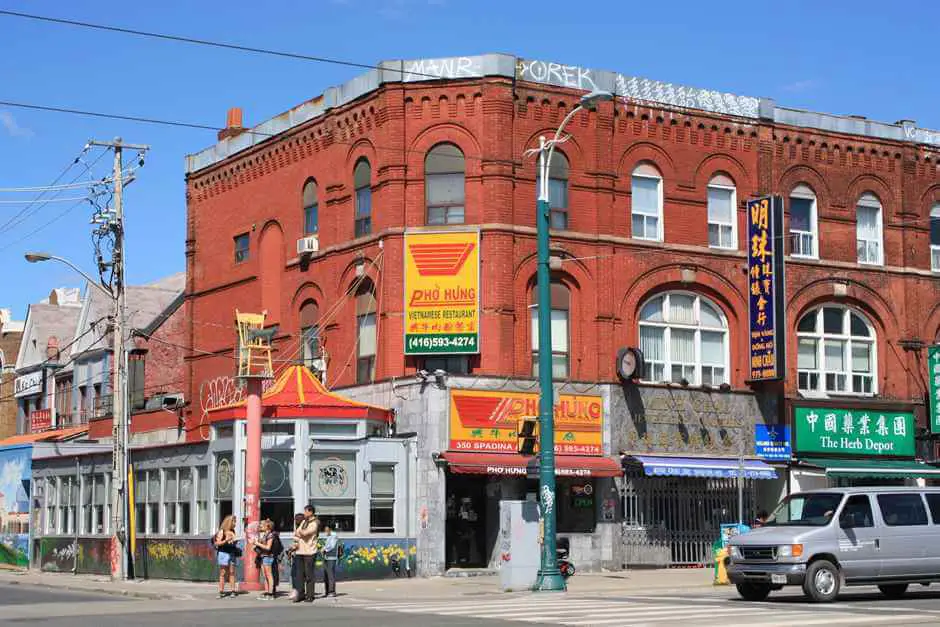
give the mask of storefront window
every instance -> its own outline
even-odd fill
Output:
[[[184,535],[192,532],[191,525],[192,477],[192,470],[188,468],[172,468],[165,470],[164,495],[164,515],[165,533],[172,535]]]
[[[58,478],[49,476],[46,480],[45,496],[46,494],[46,534],[52,534],[56,533],[57,511]]]
[[[310,455],[309,488],[310,501],[323,525],[330,525],[339,533],[352,533],[356,531],[355,510],[356,500],[356,464],[355,453],[336,453],[318,452]]]
[[[557,522],[559,532],[566,533],[590,533],[594,532],[596,525],[595,489],[593,479],[568,479],[562,478],[558,480],[556,492],[559,496]]]
[[[394,519],[395,489],[395,464],[372,464],[371,479],[370,524],[370,532],[391,533],[395,532]]]
[[[82,490],[83,518],[83,532],[87,534],[102,535],[108,533],[109,527],[108,515],[110,508],[108,504],[107,481],[105,474],[95,474],[93,475],[85,475],[83,479]]]
[[[269,452],[262,455],[261,515],[261,519],[268,519],[272,520],[277,531],[287,531],[293,529],[294,503],[292,486],[293,452]],[[292,433],[293,425],[280,425],[290,428]]]
[[[233,513],[233,505],[232,500],[234,476],[232,459],[232,453],[224,453],[216,456],[215,471],[216,475],[215,492],[216,519],[218,525],[227,516]]]
[[[204,466],[195,468],[197,477],[196,484],[196,516],[197,520],[196,525],[197,533],[202,534],[206,534],[210,532],[211,524],[209,509],[209,485],[208,468]]]

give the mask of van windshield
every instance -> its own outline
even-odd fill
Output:
[[[782,501],[766,524],[768,526],[825,526],[829,524],[843,497],[840,493],[793,494]]]

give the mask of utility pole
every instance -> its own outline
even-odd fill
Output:
[[[91,145],[110,147],[114,152],[113,178],[114,190],[113,204],[114,216],[109,226],[114,235],[114,251],[112,260],[113,292],[113,361],[112,410],[113,420],[112,435],[113,451],[111,489],[111,579],[127,579],[131,557],[128,551],[130,530],[126,527],[129,519],[126,482],[128,475],[128,406],[127,355],[125,347],[125,272],[123,210],[123,168],[122,157],[124,148],[146,151],[148,146],[124,144],[119,136],[110,142],[91,141]]]

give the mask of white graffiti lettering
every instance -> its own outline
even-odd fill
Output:
[[[592,70],[578,66],[565,65],[534,60],[530,61],[519,60],[517,69],[521,79],[552,84],[589,91],[597,90],[597,86],[592,75]]]
[[[479,59],[470,57],[453,57],[438,59],[428,59],[413,61],[408,61],[403,64],[403,82],[411,82],[440,79],[448,79],[469,78],[482,76],[482,68]]]

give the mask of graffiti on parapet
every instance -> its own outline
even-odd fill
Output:
[[[477,77],[482,75],[482,68],[479,58],[463,57],[453,57],[437,59],[427,59],[403,62],[403,82],[410,82],[439,79],[453,79]]]
[[[245,400],[246,390],[244,384],[229,376],[221,376],[205,380],[200,384],[199,397],[201,412],[199,426],[203,439],[208,439],[209,435],[208,428],[209,424],[208,415],[212,410],[235,405]],[[262,386],[262,393],[266,392],[274,383],[273,379],[264,379]]]

